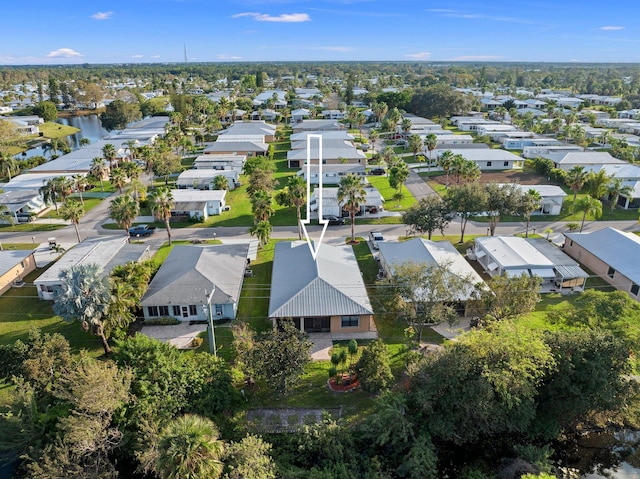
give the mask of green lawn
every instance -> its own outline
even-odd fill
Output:
[[[407,189],[403,184],[402,191],[403,197],[399,204],[396,200],[393,199],[393,195],[395,194],[396,190],[390,187],[389,184],[388,177],[384,176],[368,176],[367,179],[371,185],[377,189],[383,197],[385,201],[384,209],[388,211],[404,211],[416,203],[416,199]]]
[[[43,124],[38,126],[40,131],[44,137],[49,138],[57,138],[66,137],[74,134],[80,131],[81,129],[66,125],[62,125],[54,122],[47,122]]]

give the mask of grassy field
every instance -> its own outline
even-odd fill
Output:
[[[47,138],[59,138],[64,137],[75,134],[81,130],[78,128],[66,125],[62,125],[54,122],[47,122],[39,126],[39,129],[43,136]]]
[[[403,197],[399,203],[393,199],[393,195],[395,194],[396,190],[390,187],[387,176],[368,176],[367,179],[371,185],[377,189],[383,197],[385,201],[384,208],[388,211],[404,211],[417,202],[415,198],[409,191],[403,184],[402,191]]]

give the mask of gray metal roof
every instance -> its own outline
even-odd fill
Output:
[[[559,248],[552,243],[543,238],[530,238],[526,240],[551,261],[554,265],[554,269],[564,278],[579,278],[577,277],[587,278],[589,275],[579,266],[578,262],[565,253]]]
[[[476,237],[475,242],[477,247],[481,247],[486,253],[490,255],[497,264],[503,268],[518,267],[529,267],[533,266],[546,267],[552,267],[553,263],[543,254],[525,239],[520,237],[500,236],[488,236],[486,237]]]
[[[374,314],[352,247],[347,246],[332,246],[323,243],[318,248],[317,261],[314,261],[308,244],[302,240],[293,242],[280,242],[276,244],[273,265],[269,312],[269,317],[339,316],[344,315],[357,315]]]
[[[586,233],[565,233],[565,236],[576,243],[635,283],[640,285],[640,237],[630,232],[626,232],[613,228],[608,227],[594,232]]]
[[[214,142],[203,151],[210,152],[244,151],[249,152],[266,152],[269,146],[265,143],[261,143],[248,141],[226,141],[222,142]]]
[[[467,160],[476,162],[481,161],[522,161],[522,158],[506,150],[486,148],[485,144],[485,148],[479,147],[465,149],[459,148],[448,149],[454,154],[460,154]],[[436,156],[440,156],[446,150],[442,149],[435,150]]]
[[[176,245],[167,258],[150,284],[147,292],[141,302],[143,306],[182,304],[204,304],[211,295],[211,304],[234,303],[238,301],[241,290],[249,252],[249,243],[242,244],[231,244],[200,246]]]
[[[0,250],[0,277],[5,274],[14,267],[33,253],[33,250]],[[0,288],[5,285],[0,284]]]

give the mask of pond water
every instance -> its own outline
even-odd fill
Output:
[[[614,433],[593,433],[575,438],[571,441],[564,443],[556,448],[556,457],[559,466],[566,466],[579,469],[583,473],[582,478],[587,479],[640,479],[640,431],[621,431]]]
[[[98,115],[94,114],[93,115],[75,116],[56,119],[56,122],[64,125],[71,126],[81,129],[78,133],[66,137],[72,150],[77,150],[80,146],[80,140],[87,137],[93,143],[109,135],[111,133],[104,128]],[[22,154],[15,156],[20,159],[30,158],[34,156],[47,156],[42,147],[37,147],[28,150]]]

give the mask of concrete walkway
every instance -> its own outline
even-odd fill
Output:
[[[173,345],[179,349],[187,349],[191,348],[192,341],[199,334],[207,330],[207,324],[190,324],[186,322],[176,325],[142,326],[140,333],[156,339]]]
[[[410,167],[409,172],[409,176],[405,184],[406,187],[413,196],[418,200],[431,196],[436,194],[434,190],[427,184],[427,182],[412,169]]]

